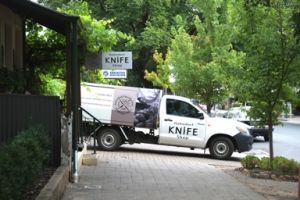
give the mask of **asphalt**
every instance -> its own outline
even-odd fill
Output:
[[[111,152],[99,151],[94,155],[97,160],[97,166],[82,166],[79,172],[79,183],[69,183],[61,200],[152,200],[156,199],[173,200],[181,199],[190,200],[264,200],[266,198],[241,182],[224,172],[221,167],[240,167],[239,154],[233,154],[233,159],[229,161],[222,161],[210,159],[208,153],[200,150],[193,153],[189,150],[185,148],[170,147],[155,145],[140,144],[131,146],[126,145],[118,151]],[[282,120],[285,123],[300,123],[300,116]],[[87,153],[92,154],[92,150]]]

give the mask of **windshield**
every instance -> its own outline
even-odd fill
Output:
[[[226,113],[225,117],[227,118],[236,119],[245,119],[249,118],[247,116],[247,112],[248,108],[234,107],[236,108],[232,108]]]
[[[207,114],[206,107],[206,105],[202,104],[200,104],[198,100],[192,99],[191,100],[191,101],[193,104],[194,105],[198,108],[203,112]]]

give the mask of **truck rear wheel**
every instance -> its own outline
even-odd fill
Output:
[[[97,141],[99,146],[102,150],[110,151],[115,150],[119,148],[121,144],[121,137],[118,131],[112,128],[106,128],[102,130],[101,130],[97,137]]]
[[[234,150],[234,146],[232,141],[228,138],[224,137],[215,137],[211,143],[210,143],[209,147],[210,153],[213,158],[220,159],[228,159],[232,154]]]

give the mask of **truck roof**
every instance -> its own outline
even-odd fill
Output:
[[[174,95],[164,95],[163,98],[170,98],[180,100],[189,102],[193,104],[191,100],[191,99],[185,97]]]

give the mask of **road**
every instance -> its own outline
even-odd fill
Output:
[[[284,121],[283,125],[276,126],[274,129],[273,135],[274,155],[277,156],[283,156],[290,159],[294,159],[299,162],[300,162],[300,124],[296,124],[285,122]],[[252,148],[251,152],[256,152],[259,154],[264,154],[265,152],[266,156],[269,152],[269,143],[264,141],[262,137],[257,137],[253,145],[253,150]]]
[[[283,156],[287,158],[296,160],[296,161],[300,162],[300,120],[298,123],[292,123],[284,122],[283,125],[276,126],[274,129],[274,150],[275,156]],[[192,151],[188,148],[182,147],[177,147],[160,145],[142,144],[135,144],[133,145],[121,145],[124,147],[132,147],[140,149],[148,149],[162,151],[180,152],[193,155],[193,154],[197,154],[201,157],[209,157],[209,150],[196,149]],[[234,152],[232,156],[232,160],[238,161],[239,160],[247,155],[255,155],[259,157],[269,156],[269,143],[264,141],[263,137],[258,137],[254,139],[253,149],[249,152],[244,152],[242,153]]]

